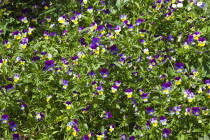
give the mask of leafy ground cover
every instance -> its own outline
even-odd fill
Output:
[[[209,1],[183,0],[120,0],[113,1],[95,0],[82,0],[42,1],[38,2],[21,0],[13,1],[0,1],[0,40],[1,44],[0,51],[0,107],[1,111],[0,138],[17,140],[22,139],[33,139],[46,140],[50,139],[61,140],[117,139],[122,140],[147,139],[176,139],[180,140],[208,138],[210,131],[209,115],[210,85],[210,73],[209,24]]]

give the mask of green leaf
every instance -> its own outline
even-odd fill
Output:
[[[117,0],[116,5],[118,8],[121,8],[123,3],[123,0]]]
[[[195,129],[191,132],[203,132],[203,130],[199,128],[200,129]]]
[[[63,121],[66,115],[62,115],[60,116],[55,120],[58,121]]]

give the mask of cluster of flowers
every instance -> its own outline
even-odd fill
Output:
[[[206,107],[190,104],[195,102],[197,97],[202,95],[210,97],[210,80],[201,80],[201,71],[196,69],[189,71],[182,59],[171,54],[178,52],[180,48],[160,48],[163,42],[169,47],[178,42],[186,52],[192,47],[202,51],[203,53],[207,44],[207,39],[203,36],[201,31],[196,31],[195,26],[190,26],[189,31],[176,34],[168,33],[164,35],[166,33],[157,33],[151,29],[144,29],[148,23],[151,27],[156,24],[147,19],[143,14],[139,17],[129,19],[130,14],[120,14],[117,24],[110,23],[105,20],[98,21],[95,15],[95,8],[88,6],[91,2],[87,0],[79,0],[83,10],[69,14],[65,14],[60,16],[52,23],[54,19],[47,15],[41,22],[44,25],[49,25],[49,30],[41,31],[42,36],[41,40],[45,42],[52,42],[58,38],[60,44],[69,44],[70,40],[71,29],[74,28],[78,34],[78,38],[74,39],[76,44],[78,44],[77,49],[73,49],[73,53],[68,52],[62,53],[62,49],[54,47],[62,54],[55,54],[50,49],[39,47],[34,49],[29,47],[39,42],[39,39],[33,38],[35,27],[31,26],[31,22],[35,22],[34,17],[30,22],[30,18],[26,16],[20,16],[18,19],[27,26],[24,31],[16,30],[10,34],[11,38],[3,41],[4,50],[9,53],[14,50],[18,52],[9,56],[3,56],[0,59],[0,68],[17,67],[21,68],[20,73],[15,73],[11,76],[4,79],[0,86],[0,90],[7,94],[8,93],[16,92],[19,86],[24,83],[23,77],[28,74],[27,68],[36,65],[43,75],[50,74],[49,79],[57,85],[58,81],[52,80],[55,75],[61,79],[57,89],[63,92],[68,92],[72,87],[72,81],[78,81],[85,78],[86,86],[78,86],[83,93],[90,84],[93,88],[87,90],[87,92],[92,92],[93,99],[99,100],[103,97],[110,101],[114,94],[120,98],[119,103],[120,113],[124,112],[123,106],[127,106],[121,102],[128,102],[132,101],[135,115],[139,115],[144,107],[147,114],[143,123],[148,131],[152,127],[158,127],[159,122],[164,127],[161,127],[162,137],[167,138],[173,131],[166,125],[172,120],[171,115],[181,115],[185,107],[185,116],[195,116],[200,117],[200,124],[202,121],[202,115],[208,115],[209,109]],[[184,0],[174,1],[176,0],[157,0],[149,6],[154,12],[166,12],[160,16],[166,21],[175,20],[176,13],[183,10],[187,2],[187,9],[189,12],[194,5],[205,11],[206,3],[189,0],[184,4]],[[145,81],[144,77],[151,77],[150,73],[154,74],[156,69],[168,66],[169,63],[172,72],[169,74],[162,72],[158,79],[150,78],[155,86],[154,89],[138,88],[140,84],[135,84],[139,81]],[[91,133],[83,136],[83,140],[88,140],[95,135],[99,139],[109,139],[109,134],[118,129],[119,125],[114,121],[110,121],[108,129],[102,132]],[[176,100],[176,105],[168,108],[164,107],[165,114],[158,114],[159,106],[152,106],[151,103],[156,99],[161,102],[170,101],[174,99],[174,93],[181,92],[184,98]],[[72,132],[72,136],[78,136],[80,131],[78,121],[79,120],[75,119],[67,123],[66,130]],[[133,37],[135,41],[131,42],[132,45],[137,46],[138,50],[131,50],[134,48],[125,47],[119,44],[121,43],[126,34]],[[107,106],[105,111],[100,114],[100,118],[106,121],[114,119],[114,111]],[[14,121],[9,122],[10,116],[4,113],[1,118],[3,124],[8,123],[11,130],[16,131],[18,124]],[[89,103],[79,111],[85,116],[89,116],[88,112],[92,112],[92,103]],[[97,62],[102,60],[107,62],[93,67],[89,66],[87,74],[87,69],[82,70],[83,64],[89,65],[90,61]],[[74,102],[72,98],[62,102],[68,111],[72,110]],[[183,82],[191,79],[194,83],[202,85],[198,90],[194,84],[182,87]],[[45,117],[46,113],[40,112],[33,117],[38,121],[42,121]],[[129,134],[121,134],[120,138],[124,140],[128,138],[132,140],[136,139],[136,136],[126,136]],[[28,105],[20,99],[20,108],[23,112]],[[52,5],[42,1],[41,7],[47,10]],[[102,14],[100,10],[96,11],[100,14],[109,15],[110,11],[104,8]],[[20,135],[16,133],[12,135],[14,140],[20,139]],[[31,59],[27,58],[27,55],[21,55],[27,51],[31,53]],[[50,103],[52,95],[46,96],[47,103]],[[85,18],[86,16],[92,20],[86,24]],[[57,25],[62,32],[54,32]],[[77,97],[79,92],[73,91],[73,97]],[[127,73],[124,75],[124,71],[118,71],[118,67],[124,69]],[[187,103],[179,105],[179,101],[182,102],[187,99]],[[101,5],[105,8],[105,1],[101,1]],[[158,98],[154,97],[156,92],[160,94]],[[200,17],[201,21],[205,21],[205,17]],[[38,6],[37,4],[33,7],[34,11]],[[145,69],[138,65],[143,65],[147,68]],[[139,78],[143,71],[145,75]],[[133,56],[129,51],[133,52],[136,51]],[[0,36],[4,31],[0,30]],[[148,87],[146,84],[141,87]],[[135,93],[140,92],[140,96]],[[121,77],[116,78],[119,74]],[[18,45],[18,49],[14,48]],[[128,76],[127,80],[124,76]],[[107,95],[111,92],[111,96]],[[159,84],[156,83],[159,79]],[[59,99],[59,96],[54,97]],[[133,45],[133,42],[137,42]],[[70,54],[71,56],[65,55]]]

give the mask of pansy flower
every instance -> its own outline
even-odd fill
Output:
[[[191,115],[191,108],[189,107],[188,106],[185,110],[185,115]]]
[[[176,63],[175,66],[175,70],[179,73],[183,72],[184,66],[184,64],[182,63]]]
[[[118,36],[119,34],[121,30],[121,29],[120,25],[117,25],[115,29],[115,32]]]
[[[133,89],[126,89],[126,93],[125,93],[129,99],[130,97],[131,99],[132,95]]]
[[[194,36],[192,35],[188,35],[188,37],[187,42],[190,43],[194,42]]]
[[[146,93],[143,93],[142,96],[143,101],[146,102],[148,101],[148,95],[150,94]]]
[[[13,135],[13,139],[11,140],[20,140],[21,139],[19,135],[20,134],[13,134],[12,137]]]
[[[68,130],[70,130],[72,127],[73,126],[77,124],[74,122],[68,122],[66,128]]]
[[[117,53],[119,50],[115,44],[113,45],[108,49],[110,49],[110,53],[114,55],[117,54]]]
[[[179,115],[181,110],[181,106],[175,106],[174,109],[174,113],[175,111],[176,115]]]
[[[64,15],[60,17],[59,16],[58,21],[59,23],[64,24],[66,21],[66,15]]]
[[[36,118],[39,122],[40,121],[45,117],[43,113],[41,112],[36,114]]]
[[[8,91],[12,90],[13,89],[14,89],[13,85],[11,84],[9,84],[5,86],[5,89]]]
[[[155,127],[158,125],[158,122],[156,117],[152,117],[154,118],[150,119],[151,124]]]
[[[144,22],[146,20],[139,18],[136,20],[136,24],[134,25],[138,25],[137,26]]]
[[[115,93],[118,89],[119,87],[115,85],[114,84],[111,88],[112,93]]]
[[[205,46],[206,40],[206,38],[202,37],[201,36],[198,40],[198,46],[202,47]]]
[[[203,9],[206,5],[205,3],[201,2],[197,2],[197,4],[196,5],[201,8]]]
[[[52,17],[48,16],[45,18],[47,21],[47,22],[51,22],[51,18]]]
[[[171,132],[171,130],[166,128],[164,128],[162,132],[162,136],[165,138],[169,136]]]
[[[159,76],[160,80],[163,80],[167,77],[165,76],[167,75],[163,74]]]
[[[35,28],[33,26],[29,26],[28,30],[28,34],[31,35],[32,34],[32,30],[33,32]]]
[[[108,74],[108,69],[104,68],[103,67],[100,71],[100,73],[102,77],[103,78],[107,78]]]
[[[116,80],[115,85],[119,87],[120,86],[122,82],[121,81],[117,81]]]
[[[14,82],[16,82],[20,79],[20,75],[19,74],[15,74],[14,78]]]
[[[65,103],[66,107],[67,110],[71,109],[71,102],[70,101],[66,101]]]
[[[127,15],[120,15],[120,19],[124,22],[127,18]]]
[[[68,85],[68,82],[70,81],[66,80],[63,79],[62,81],[63,89],[66,89]]]
[[[141,44],[146,45],[147,45],[146,41],[143,39],[141,39],[139,40]]]
[[[10,128],[12,131],[16,131],[17,125],[14,121],[13,121],[9,123]]]
[[[175,77],[174,80],[175,78],[175,83],[176,85],[180,85],[182,80],[181,81],[181,77]]]
[[[154,66],[156,66],[156,60],[155,59],[151,59],[150,61],[150,65],[153,67]]]
[[[162,85],[162,89],[164,94],[169,94],[170,89],[171,87],[171,83],[169,82],[167,83],[163,83]]]
[[[109,130],[111,132],[113,132],[115,127],[115,125],[113,124],[111,124]]]
[[[90,25],[90,31],[93,31],[97,29],[97,24],[98,23],[94,22]]]
[[[202,112],[204,115],[208,115],[208,110],[210,110],[206,107],[202,107]]]
[[[166,125],[167,121],[166,117],[162,116],[160,118],[160,122],[162,125]]]
[[[139,89],[140,96],[141,95],[142,95],[144,91],[143,89]]]
[[[144,53],[148,55],[149,54],[149,50],[150,49],[146,48],[143,50],[143,54]]]
[[[27,107],[27,104],[23,103],[20,105],[20,109],[23,110]]]
[[[151,125],[150,121],[147,121],[146,123],[146,127],[149,131],[150,129],[150,123]]]
[[[49,32],[46,31],[45,30],[43,35],[45,39],[49,39]]]
[[[88,7],[87,10],[88,13],[92,13],[93,12],[93,8],[92,7]]]
[[[78,20],[77,16],[73,16],[69,19],[75,24],[78,24]]]
[[[200,114],[200,108],[198,107],[192,107],[191,110],[192,108],[192,112],[195,116],[199,116]]]
[[[21,32],[19,31],[15,31],[11,34],[13,35],[15,39],[20,40],[21,38]]]
[[[2,115],[2,119],[1,117],[2,123],[6,124],[8,122],[9,116],[10,115]]]
[[[76,55],[77,56],[74,56],[71,58],[73,62],[73,65],[77,65],[78,63],[78,58],[80,58]]]
[[[27,17],[22,16],[22,17],[19,18],[20,21],[24,23],[28,23]]]
[[[149,115],[153,115],[154,113],[154,109],[151,107],[147,107],[146,110]]]
[[[112,112],[106,112],[105,115],[105,119],[108,119],[113,117],[111,113]]]
[[[187,42],[184,42],[183,46],[185,49],[189,49],[189,46]]]
[[[45,70],[52,71],[54,67],[54,61],[52,60],[48,60],[44,62],[44,66],[43,70]]]
[[[22,49],[25,49],[28,43],[28,37],[26,37],[22,38],[22,40],[20,41],[20,45]]]
[[[209,80],[205,80],[205,83],[210,90],[210,78]]]
[[[104,34],[105,32],[105,27],[103,25],[99,25],[97,28],[97,30],[101,32],[101,34]]]
[[[197,40],[198,40],[200,36],[200,32],[195,32],[193,35],[194,39]]]
[[[101,86],[97,87],[96,88],[97,92],[98,90],[99,95],[102,95],[103,93],[103,87]]]
[[[8,40],[4,40],[2,43],[8,50],[11,46],[10,42]]]

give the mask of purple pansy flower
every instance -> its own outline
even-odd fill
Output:
[[[171,132],[171,130],[169,129],[164,128],[162,132],[163,134],[161,135],[165,138],[168,137]]]
[[[108,69],[104,68],[103,67],[100,71],[100,73],[102,77],[103,78],[107,78],[108,74]]]
[[[3,124],[4,122],[4,124],[8,122],[9,116],[10,115],[2,115],[2,120],[1,118],[2,122]]]
[[[182,63],[176,63],[175,66],[175,70],[179,73],[181,73],[182,72],[184,68],[184,64]]]
[[[13,121],[9,123],[10,128],[12,131],[16,131],[17,125],[14,121]]]
[[[167,83],[163,83],[162,85],[162,89],[164,94],[168,94],[169,92],[171,87],[171,83],[169,82]]]
[[[43,70],[45,70],[52,71],[52,70],[54,67],[54,61],[52,60],[48,60],[44,62],[44,66]]]

